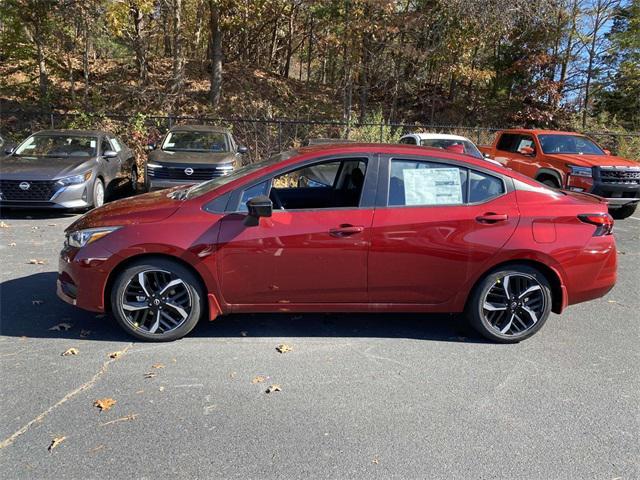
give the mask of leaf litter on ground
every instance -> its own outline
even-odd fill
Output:
[[[278,392],[282,391],[281,386],[277,384],[273,384],[275,385],[271,385],[266,389],[265,393],[269,394],[274,392]]]
[[[66,438],[66,436],[62,436],[58,437],[54,437],[47,450],[51,452],[54,449],[63,442]]]
[[[98,408],[99,408],[101,412],[106,411],[110,409],[116,404],[116,400],[115,400],[111,398],[105,398],[97,400],[95,400],[93,405]]]
[[[71,347],[63,352],[61,355],[64,356],[78,355],[79,354],[79,350],[73,347]]]
[[[286,344],[281,344],[277,346],[276,349],[278,352],[284,354],[282,353],[292,352],[293,350],[294,349],[290,346]]]
[[[64,322],[53,326],[47,330],[54,331],[67,331],[72,328],[72,324]]]

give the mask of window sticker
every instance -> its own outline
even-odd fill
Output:
[[[459,170],[458,168],[427,168],[425,169],[407,169],[403,170],[404,183],[405,189],[405,205],[444,205],[463,204],[462,189]]]
[[[91,148],[96,148],[96,144],[97,144],[96,140],[91,140],[90,143]]]

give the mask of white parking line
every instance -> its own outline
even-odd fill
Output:
[[[626,218],[632,219],[638,221],[640,221],[640,218],[632,216]]]

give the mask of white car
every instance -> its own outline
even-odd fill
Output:
[[[493,160],[486,158],[479,150],[473,142],[464,136],[435,133],[414,133],[405,135],[401,138],[399,143],[404,144],[423,146],[434,148],[438,148],[455,153],[465,154],[480,159],[486,160],[494,163],[498,163]]]

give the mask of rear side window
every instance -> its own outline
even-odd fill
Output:
[[[111,138],[109,139],[113,150],[118,153],[122,150],[122,148],[119,142],[116,138]]]
[[[403,144],[416,145],[416,140],[412,137],[405,137],[400,140],[400,143]]]
[[[472,170],[469,170],[469,203],[474,203],[483,202],[499,196],[505,193],[505,188],[501,179],[484,173]]]
[[[505,185],[501,179],[492,175],[458,166],[434,162],[407,160],[392,160],[391,165],[388,202],[388,206],[419,206],[460,205],[485,202],[506,193]]]
[[[408,160],[392,160],[391,164],[388,205],[396,206],[422,205],[426,206],[437,205],[460,205],[465,203],[467,173],[466,169],[439,163]]]

